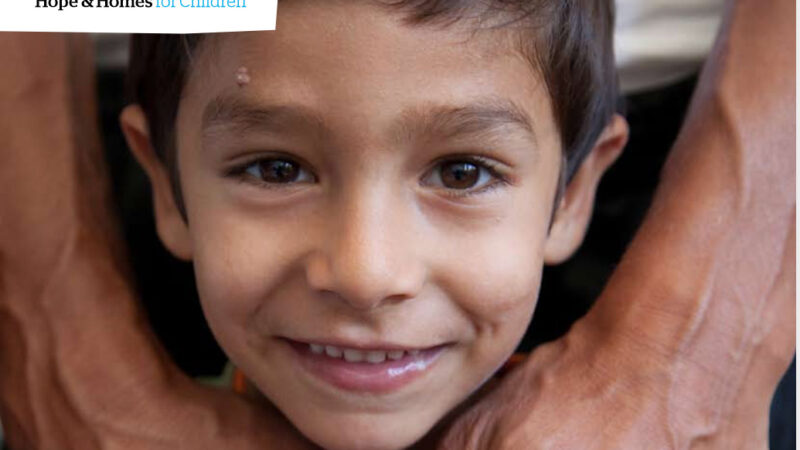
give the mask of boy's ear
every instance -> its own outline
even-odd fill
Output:
[[[188,261],[192,259],[192,242],[188,227],[176,205],[170,180],[169,172],[155,152],[151,142],[148,123],[143,110],[137,105],[129,105],[121,112],[120,123],[128,145],[134,156],[147,174],[151,183],[157,232],[163,244],[177,258]]]
[[[544,264],[558,264],[569,258],[577,249],[583,240],[592,214],[597,187],[602,176],[621,153],[628,139],[628,126],[626,120],[616,113],[597,140],[594,146],[582,163],[564,192],[557,209],[544,248]]]

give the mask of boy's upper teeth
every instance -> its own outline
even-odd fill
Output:
[[[318,355],[325,354],[330,357],[335,358],[342,358],[348,362],[367,362],[375,364],[382,363],[387,359],[392,360],[398,360],[402,358],[407,354],[413,356],[419,355],[420,350],[362,350],[310,343],[309,346],[311,352]]]
[[[342,350],[336,347],[328,345],[329,346],[325,346],[325,352],[328,356],[336,358],[340,358],[343,354]],[[314,351],[312,346],[312,352]]]
[[[313,353],[317,354],[321,354],[325,349],[325,346],[317,344],[310,344],[310,349]]]
[[[392,360],[397,360],[402,358],[405,352],[402,350],[394,350],[392,351],[388,351],[387,353],[387,357]]]
[[[367,351],[366,354],[366,360],[371,363],[380,363],[385,361],[387,354],[385,351]]]
[[[359,350],[351,349],[344,349],[344,359],[349,362],[362,362],[365,358],[365,352]]]

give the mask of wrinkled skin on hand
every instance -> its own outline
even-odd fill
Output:
[[[730,403],[721,402],[710,409],[698,408],[692,397],[699,386],[675,377],[679,364],[701,364],[667,358],[663,348],[649,347],[646,338],[636,339],[635,335],[611,334],[593,329],[594,315],[577,323],[566,337],[536,349],[522,367],[513,372],[478,404],[454,421],[442,442],[442,449],[643,449],[768,448],[768,422],[770,401],[775,387],[791,359],[794,344],[786,337],[794,334],[794,314],[785,313],[794,310],[795,286],[795,239],[793,222],[778,276],[769,293],[757,347],[748,355],[749,370],[740,377],[720,381],[724,388],[732,387],[733,398]],[[674,416],[689,417],[689,421],[675,421]],[[684,427],[690,421],[696,427]]]
[[[542,346],[533,352],[527,361],[477,404],[453,422],[441,443],[443,449],[626,449],[698,449],[739,448],[748,449],[767,448],[769,404],[776,384],[791,359],[793,345],[785,336],[794,331],[794,314],[784,314],[788,310],[793,310],[795,265],[794,236],[792,231],[781,267],[781,273],[769,295],[770,311],[766,311],[766,333],[757,349],[750,356],[750,361],[755,361],[736,387],[734,403],[709,410],[698,409],[691,397],[696,386],[674,377],[676,366],[684,362],[665,358],[661,349],[648,346],[646,340],[626,342],[617,335],[600,336],[589,322],[594,318],[583,319],[562,339]],[[688,429],[670,419],[677,413],[692,417],[696,424],[707,425]]]

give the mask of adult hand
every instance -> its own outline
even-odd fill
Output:
[[[743,358],[747,368],[746,372],[720,376],[683,352],[678,354],[649,340],[646,330],[627,332],[612,324],[601,325],[595,322],[601,319],[593,315],[579,321],[565,337],[536,349],[524,364],[505,378],[499,386],[454,422],[440,448],[448,449],[579,449],[747,448],[768,448],[768,415],[771,396],[793,353],[795,281],[795,238],[792,224],[779,274],[768,295],[759,327],[750,337],[757,341],[756,348]],[[713,403],[703,402],[708,390],[715,392]]]

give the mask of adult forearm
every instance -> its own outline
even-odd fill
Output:
[[[75,35],[0,34],[0,138],[3,160],[0,170],[0,411],[10,446],[15,449],[36,448],[251,448],[281,438],[286,444],[300,442],[285,421],[266,406],[254,405],[232,394],[195,385],[174,367],[150,331],[128,278],[125,256],[109,202],[109,187],[96,125],[93,68],[89,38]]]
[[[4,164],[0,172],[3,193],[0,205],[0,289],[0,362],[2,366],[0,389],[3,419],[11,444],[23,448],[97,445],[96,425],[120,412],[135,413],[125,401],[129,396],[141,402],[152,387],[164,383],[165,374],[153,356],[155,346],[143,331],[147,330],[123,274],[125,269],[108,206],[108,187],[95,125],[91,48],[85,37],[57,35],[5,34],[0,45],[5,62],[0,75],[0,137],[3,143]]]
[[[669,382],[669,425],[689,439],[720,430],[747,393],[758,389],[762,401],[757,406],[766,410],[772,390],[792,357],[794,332],[794,279],[786,274],[794,271],[795,141],[794,1],[759,2],[748,0],[732,3],[721,36],[703,72],[684,127],[666,165],[652,209],[595,308],[582,325],[606,337],[624,335],[632,353],[646,351],[658,356],[665,365]]]
[[[745,0],[731,5],[720,40],[704,70],[685,125],[665,167],[662,181],[650,212],[594,308],[561,339],[538,347],[524,364],[449,426],[440,446],[447,449],[619,448],[766,448],[769,402],[778,380],[789,363],[794,347],[795,236],[794,157],[794,3],[790,0],[763,2]]]

